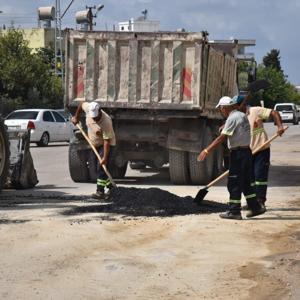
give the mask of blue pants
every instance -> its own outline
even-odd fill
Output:
[[[268,177],[270,162],[270,148],[261,151],[257,153],[253,156],[253,165],[254,181],[257,197],[258,199],[264,203],[266,200],[267,189],[268,183]]]
[[[251,210],[259,210],[260,206],[257,200],[254,186],[251,185],[252,180],[253,176],[252,161],[252,153],[250,148],[239,148],[241,149],[231,150],[230,153],[230,160],[229,173],[227,185],[228,190],[230,195],[229,204],[229,211],[235,214],[240,213],[241,207],[241,194],[243,193],[246,199],[248,206]]]
[[[100,164],[95,154],[95,157],[97,161],[97,169],[98,173],[97,184],[97,191],[102,192],[104,192],[104,188],[106,187],[110,187],[111,185],[110,181],[104,170]],[[107,167],[109,171],[111,164],[111,160],[112,146],[110,146],[110,150],[108,156]],[[97,149],[100,156],[102,159],[104,151],[103,146],[101,146],[97,148]]]

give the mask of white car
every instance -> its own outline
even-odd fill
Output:
[[[293,103],[278,103],[274,106],[274,110],[278,111],[281,117],[283,122],[291,122],[295,125],[297,125],[299,123],[300,115],[299,110],[295,104]]]
[[[47,146],[49,142],[68,142],[70,138],[71,131],[70,126],[70,122],[64,118],[61,114],[54,110],[48,109],[25,109],[21,110],[17,110],[12,112],[6,117],[5,121],[5,125],[10,128],[23,129],[31,129],[31,142],[35,142],[39,146]]]

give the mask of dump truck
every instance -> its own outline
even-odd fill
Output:
[[[141,162],[150,167],[158,168],[168,164],[171,183],[177,184],[205,184],[222,171],[224,150],[221,146],[204,162],[197,162],[198,152],[205,147],[219,134],[218,130],[223,118],[215,107],[220,97],[224,95],[232,96],[237,93],[237,42],[225,43],[210,43],[206,32],[191,33],[187,32],[155,32],[151,33],[94,31],[89,32],[70,30],[66,31],[65,84],[65,106],[73,114],[81,101],[97,101],[100,105],[112,118],[118,144],[113,151],[113,163],[111,171],[113,178],[124,178],[128,162]],[[90,148],[79,132],[74,130],[69,147],[69,167],[71,178],[76,182],[96,181],[97,167]],[[85,127],[84,116],[81,121]]]

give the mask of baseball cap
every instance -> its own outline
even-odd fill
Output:
[[[216,107],[217,108],[221,106],[230,106],[235,104],[237,103],[233,101],[233,99],[227,96],[222,97],[219,101],[219,102]]]
[[[98,116],[99,112],[100,106],[99,104],[95,102],[91,102],[90,104],[89,102],[89,117],[94,118]]]
[[[231,99],[237,104],[241,104],[245,98],[245,96],[243,95],[236,95]]]

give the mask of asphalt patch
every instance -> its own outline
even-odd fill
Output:
[[[125,216],[144,217],[144,216],[153,217],[162,217],[179,216],[193,214],[207,214],[211,213],[224,212],[227,208],[226,204],[205,200],[199,205],[195,204],[191,196],[181,197],[164,190],[156,188],[143,189],[139,188],[133,188],[119,187],[112,190],[110,197],[104,202],[98,201],[98,204],[73,207],[62,212],[63,215],[76,215],[90,213],[108,213],[117,214]]]

